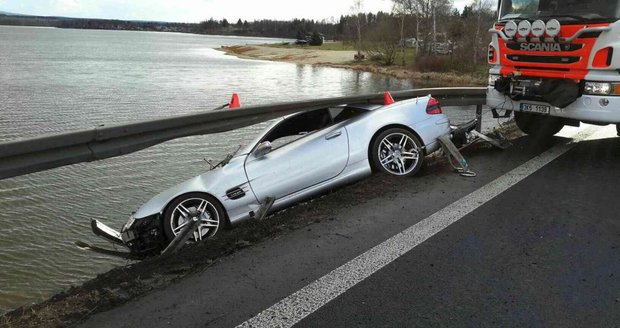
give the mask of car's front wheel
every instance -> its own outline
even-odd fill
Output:
[[[402,128],[392,128],[384,131],[375,137],[371,143],[371,149],[370,153],[371,159],[371,163],[374,169],[398,176],[413,176],[418,172],[422,165],[424,155],[421,141],[411,132]]]
[[[164,232],[169,242],[173,240],[191,220],[189,213],[191,206],[195,208],[200,218],[200,223],[196,231],[193,232],[192,240],[197,241],[213,237],[222,229],[225,224],[225,214],[223,209],[214,197],[201,193],[188,193],[177,198],[169,204],[164,213],[163,221]]]

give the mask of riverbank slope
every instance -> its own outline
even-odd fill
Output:
[[[392,76],[399,79],[412,80],[416,85],[425,86],[429,85],[458,86],[484,86],[486,82],[485,78],[474,74],[470,74],[454,72],[421,72],[411,68],[396,65],[384,66],[368,61],[356,62],[353,57],[357,52],[353,50],[325,50],[314,47],[278,47],[271,45],[240,45],[223,47],[219,49],[227,54],[246,59],[251,59],[286,62],[318,66],[341,68]]]

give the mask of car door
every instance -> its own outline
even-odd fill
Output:
[[[279,128],[277,125],[271,135],[278,135],[279,139],[283,135],[294,136],[293,132],[301,133],[297,139],[273,149],[272,151],[259,158],[252,154],[248,156],[245,167],[247,176],[251,187],[259,201],[263,201],[267,197],[274,197],[278,199],[335,177],[343,171],[348,161],[348,139],[346,130],[343,126],[327,124],[327,127],[312,131],[300,131],[307,127],[302,124],[296,129],[285,127],[288,122],[284,121]],[[308,122],[308,129],[314,128],[313,124],[320,119],[316,116],[302,114],[295,118],[300,122]],[[282,130],[287,130],[287,133],[282,133]]]

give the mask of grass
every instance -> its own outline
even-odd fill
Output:
[[[344,51],[353,51],[357,49],[351,44],[340,41],[328,41],[323,43],[323,45],[319,46],[300,45],[296,45],[292,43],[287,42],[274,44],[265,44],[265,46],[276,48],[291,48],[312,49],[321,50]]]

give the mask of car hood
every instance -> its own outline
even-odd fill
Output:
[[[235,156],[226,165],[200,174],[162,192],[152,198],[138,209],[133,216],[137,219],[162,213],[169,202],[180,195],[192,192],[201,192],[209,194],[219,199],[230,188],[247,184],[247,178],[244,169],[245,156]]]

